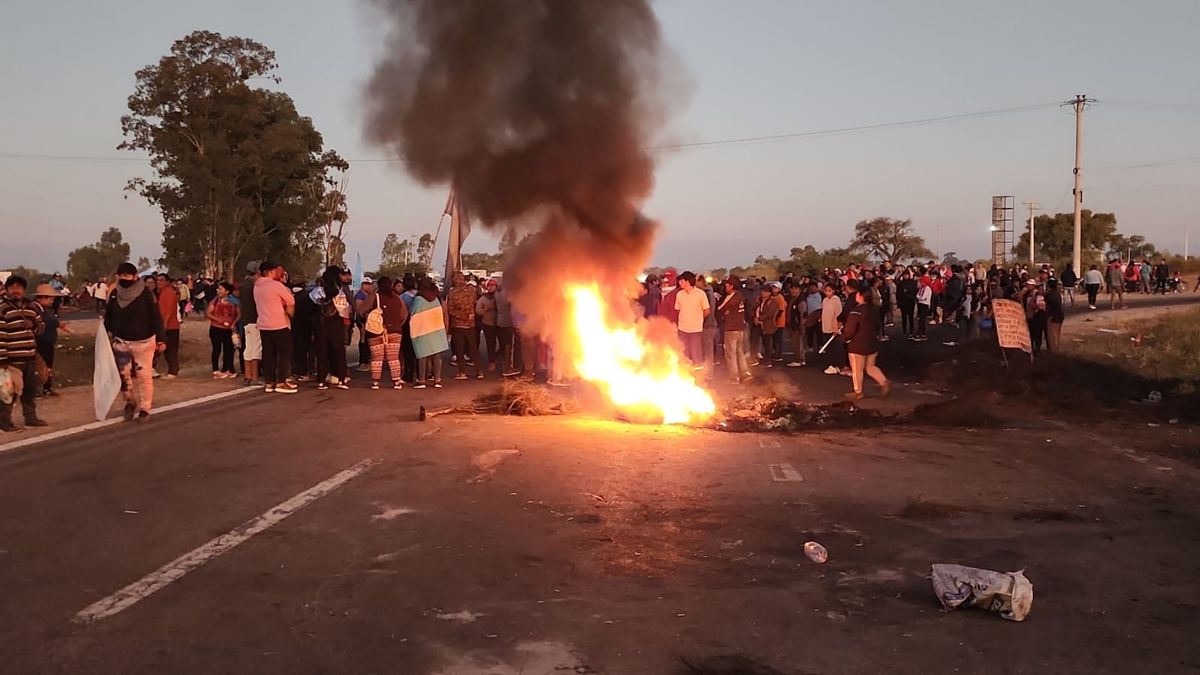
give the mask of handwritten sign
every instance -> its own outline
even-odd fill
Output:
[[[1011,300],[995,299],[992,303],[998,341],[1001,348],[1010,348],[1019,349],[1032,355],[1032,343],[1024,310],[1020,303]]]

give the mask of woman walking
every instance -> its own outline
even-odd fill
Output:
[[[209,334],[212,347],[211,360],[214,379],[231,379],[237,376],[234,366],[234,352],[233,333],[241,316],[240,305],[232,295],[233,287],[229,282],[222,282],[216,287],[215,298],[207,307],[206,315],[210,323]]]
[[[880,385],[884,398],[890,393],[890,384],[886,377],[876,364],[879,348],[878,327],[879,317],[878,308],[872,304],[872,295],[868,289],[865,293],[860,289],[856,295],[856,304],[849,311],[842,335],[846,343],[850,361],[853,390],[844,397],[849,400],[858,400],[863,398],[863,385],[864,373]]]
[[[393,383],[392,389],[399,390],[403,388],[402,367],[400,356],[404,325],[408,318],[408,310],[404,301],[396,291],[394,280],[388,277],[380,277],[375,295],[376,305],[374,309],[379,309],[379,315],[375,315],[373,310],[367,310],[364,326],[367,336],[367,342],[370,352],[371,386],[372,391],[380,389],[385,360]]]
[[[448,316],[438,298],[438,288],[431,278],[423,277],[419,281],[409,320],[411,338],[418,365],[414,388],[423,389],[429,384],[438,389],[442,387],[442,368],[443,354],[450,349],[447,337]]]

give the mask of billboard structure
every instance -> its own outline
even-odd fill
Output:
[[[993,264],[1000,266],[1005,265],[1007,256],[1011,250],[1014,242],[1014,196],[1001,196],[992,196],[991,245],[991,255]]]

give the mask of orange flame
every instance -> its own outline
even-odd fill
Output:
[[[668,424],[701,422],[715,413],[715,404],[710,394],[696,383],[689,367],[683,363],[677,347],[668,341],[652,339],[646,322],[626,323],[617,319],[595,283],[569,285],[566,290],[570,319],[568,352],[574,355],[574,365],[581,378],[597,385],[617,408],[635,417],[652,419]]]

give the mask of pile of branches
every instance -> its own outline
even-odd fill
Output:
[[[425,418],[452,413],[530,416],[557,415],[571,412],[577,404],[574,400],[564,400],[555,396],[543,386],[528,381],[512,380],[505,380],[499,388],[491,392],[476,397],[471,405],[463,405],[428,411]]]
[[[875,426],[884,421],[878,412],[859,408],[849,402],[837,403],[830,405],[813,405],[771,397],[734,398],[725,404],[715,426],[717,430],[735,432],[795,432],[816,428],[838,428]]]

